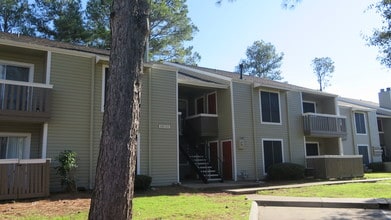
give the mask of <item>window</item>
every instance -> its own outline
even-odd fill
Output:
[[[214,92],[207,95],[207,104],[208,114],[217,114],[217,105],[216,92]]]
[[[279,98],[279,93],[261,91],[261,114],[261,118],[262,122],[273,123],[280,123],[280,119]]]
[[[203,96],[198,98],[195,101],[195,108],[196,114],[200,114],[205,113],[204,102],[204,98]]]
[[[369,157],[368,146],[364,145],[360,145],[359,144],[358,149],[359,154],[363,156],[363,164],[368,165],[369,163]]]
[[[0,61],[0,79],[5,80],[9,80],[27,82],[32,82],[33,80],[33,65],[31,64],[20,63],[7,61]]]
[[[355,113],[355,117],[356,133],[359,134],[366,134],[365,120],[365,116],[364,113]]]
[[[306,143],[306,156],[318,156],[319,154],[319,144],[317,143]]]
[[[265,173],[267,173],[267,171],[271,165],[284,162],[283,161],[282,140],[263,140],[264,168]]]
[[[314,102],[309,102],[305,101],[302,103],[303,107],[303,113],[316,113],[316,106]]]
[[[102,84],[101,101],[101,112],[105,111],[104,110],[105,105],[106,91],[106,87],[109,71],[109,70],[108,66],[104,66],[106,65],[102,66]]]
[[[30,155],[30,145],[31,135],[29,134],[17,134],[19,133],[11,134],[6,134],[2,133],[4,134],[0,134],[0,159],[28,159]]]

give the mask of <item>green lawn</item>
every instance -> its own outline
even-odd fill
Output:
[[[373,183],[355,183],[332,185],[323,185],[306,187],[285,189],[271,190],[266,190],[260,191],[257,193],[263,195],[282,196],[305,197],[317,197],[340,198],[391,198],[391,180],[387,180],[385,181],[380,181]]]
[[[244,196],[237,196],[225,194],[215,194],[217,195],[209,194],[180,194],[182,195],[170,196],[163,196],[143,197],[135,198],[133,216],[134,219],[248,219],[251,203],[251,201],[246,200]]]
[[[389,173],[365,173],[364,178],[368,179],[381,178],[391,178],[391,172],[387,172]]]

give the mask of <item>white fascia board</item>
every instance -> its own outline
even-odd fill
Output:
[[[189,80],[178,79],[178,84],[189,85],[194,86],[198,86],[202,87],[213,88],[226,89],[230,86],[227,85],[224,85],[212,83],[204,82],[197,82]]]
[[[164,64],[154,63],[149,63],[147,62],[143,64],[144,66],[144,67],[156,69],[162,70],[173,71],[178,71],[178,68],[174,67]]]
[[[67,49],[58,48],[49,46],[45,46],[36,44],[32,44],[20,42],[9,40],[4,39],[0,39],[0,44],[9,46],[13,46],[25,48],[30,49],[45,51],[50,51],[52,52],[64,54],[77,56],[82,57],[91,58],[96,56],[96,54],[88,52],[85,52]]]
[[[167,62],[164,62],[164,64],[172,66],[182,70],[196,73],[201,74],[212,77],[223,80],[230,82],[232,81],[232,78],[227,77],[216,74],[209,72],[201,70],[200,70],[179,64]]]

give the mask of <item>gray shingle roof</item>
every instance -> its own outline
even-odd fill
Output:
[[[91,53],[99,55],[102,55],[109,56],[110,52],[109,50],[106,50],[90,47],[72,44],[70,43],[56,41],[42,38],[32,37],[22,35],[12,34],[1,32],[0,33],[0,39],[7,40],[34,45],[57,48],[75,51]]]

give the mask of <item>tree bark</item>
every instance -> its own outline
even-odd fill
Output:
[[[95,186],[93,191],[89,215],[89,219],[114,219],[119,220],[132,218],[132,200],[133,198],[136,156],[137,135],[139,126],[139,117],[141,90],[140,76],[142,72],[146,41],[148,34],[148,19],[149,5],[147,0],[114,0],[112,4],[111,15],[111,27],[112,39],[110,57],[109,73],[107,78],[105,104],[99,155],[96,171]]]

